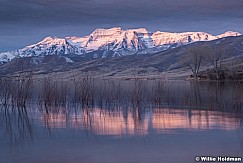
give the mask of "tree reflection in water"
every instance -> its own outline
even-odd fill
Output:
[[[25,142],[32,142],[33,138],[33,122],[31,118],[30,119],[29,114],[26,108],[27,107],[21,106],[23,107],[17,107],[5,105],[0,108],[0,121],[1,135],[3,136],[3,140],[5,141],[9,141],[10,144],[15,145],[23,144]]]
[[[71,84],[48,80],[44,80],[42,84],[34,83],[42,88],[33,87],[32,96],[25,99],[24,105],[19,106],[10,100],[6,100],[5,94],[10,98],[15,94],[14,90],[4,89],[8,92],[1,95],[5,102],[1,106],[0,114],[1,134],[4,141],[7,140],[12,144],[22,144],[25,142],[31,142],[34,138],[35,128],[41,127],[51,135],[52,130],[56,130],[70,129],[82,132],[88,132],[97,135],[111,135],[115,136],[134,135],[143,135],[167,133],[176,133],[180,130],[191,131],[205,131],[213,129],[228,130],[237,130],[241,134],[242,120],[242,108],[243,90],[242,83],[195,82],[185,82],[172,84],[167,81],[145,81],[137,79],[133,81],[117,81],[103,80],[95,83],[92,78],[88,77],[81,80],[76,80]]]

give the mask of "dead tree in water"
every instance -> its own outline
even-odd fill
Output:
[[[9,104],[10,101],[12,97],[13,83],[13,81],[9,78],[5,77],[4,79],[3,77],[0,83],[1,90],[0,93],[1,93],[0,95],[1,97],[0,96],[1,105],[2,103],[5,107],[8,103]]]
[[[76,103],[76,104],[80,102],[83,104],[81,105],[88,105],[90,101],[91,102],[93,106],[94,102],[94,79],[92,74],[84,74],[80,77],[77,77],[73,75],[74,93],[74,103]]]
[[[54,92],[56,84],[56,83],[54,80],[53,82],[50,76],[46,78],[44,78],[43,85],[42,93],[42,97],[41,97],[45,106],[51,106],[54,100]]]
[[[89,103],[90,102],[91,102],[93,106],[94,102],[94,79],[92,75],[90,74],[84,74],[80,82],[81,90],[81,99],[82,105],[88,105]]]
[[[30,92],[31,87],[33,80],[33,72],[27,72],[25,73],[20,73],[17,79],[16,88],[16,95],[15,99],[17,103],[17,105],[24,106],[28,97],[28,96]]]

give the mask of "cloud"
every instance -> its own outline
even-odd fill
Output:
[[[0,23],[28,23],[32,25],[42,25],[42,23],[49,24],[62,24],[81,23],[90,24],[99,22],[103,23],[116,22],[126,22],[140,20],[140,21],[163,18],[167,17],[172,18],[191,18],[209,16],[215,17],[231,16],[238,17],[243,16],[243,4],[238,0],[230,0],[232,1],[224,0],[152,0],[154,1],[146,0],[70,0],[68,1],[64,0],[2,0],[0,8]]]
[[[124,28],[130,28],[145,27],[151,30],[172,31],[176,32],[183,31],[202,31],[214,33],[220,33],[226,30],[237,30],[243,33],[241,28],[243,25],[243,5],[242,0],[151,0],[67,0],[0,0],[0,37],[0,41],[2,46],[10,47],[9,42],[13,43],[13,49],[21,47],[32,41],[39,40],[48,35],[55,35],[60,36],[73,35],[82,36],[87,35],[96,28],[100,27],[107,28],[116,26],[120,26]],[[13,36],[17,36],[18,41],[13,42]],[[5,39],[3,42],[1,39]]]

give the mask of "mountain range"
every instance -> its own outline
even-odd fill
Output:
[[[45,56],[54,55],[62,56],[66,62],[75,62],[71,58],[76,56],[93,59],[96,58],[102,58],[124,56],[132,55],[137,54],[152,54],[163,51],[168,49],[177,47],[199,41],[209,41],[218,39],[230,36],[237,36],[242,35],[237,32],[229,31],[219,35],[215,36],[208,33],[202,32],[185,32],[181,33],[159,32],[161,31],[154,32],[150,32],[143,28],[124,30],[119,27],[115,27],[108,29],[97,29],[87,36],[81,37],[68,37],[62,38],[54,37],[47,37],[39,42],[14,51],[0,53],[0,63],[5,63],[10,61],[15,58],[37,57],[41,57]]]

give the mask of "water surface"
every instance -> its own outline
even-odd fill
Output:
[[[242,121],[242,88],[240,83],[195,83],[185,82],[166,83],[166,86],[149,81],[145,81],[136,83],[122,83],[119,91],[112,89],[104,93],[103,88],[95,86],[94,100],[87,105],[70,103],[63,105],[38,105],[34,100],[24,106],[8,105],[1,105],[0,114],[0,162],[7,163],[13,163],[17,162],[24,163],[65,163],[69,162],[76,163],[85,162],[89,163],[104,162],[127,162],[194,162],[195,156],[242,156],[243,146],[242,142],[243,138]],[[30,97],[37,97],[36,92]],[[72,97],[75,95],[67,94]]]

